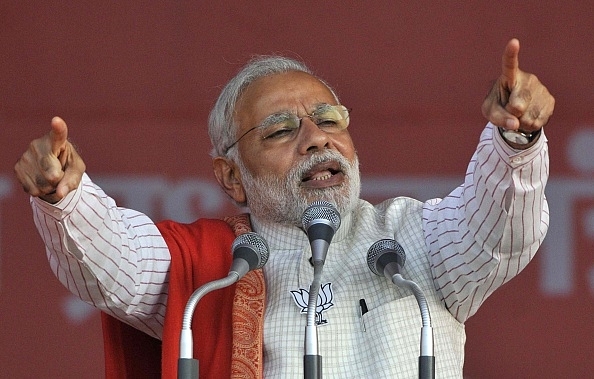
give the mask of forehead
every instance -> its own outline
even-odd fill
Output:
[[[317,104],[321,103],[336,104],[334,96],[328,87],[316,77],[303,72],[292,71],[260,78],[250,84],[240,97],[236,105],[236,117],[240,125],[246,122],[254,122],[278,111],[291,111],[301,114],[307,113]]]

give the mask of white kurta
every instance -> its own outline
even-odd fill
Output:
[[[323,271],[322,284],[331,283],[334,305],[322,313],[327,324],[318,328],[324,375],[331,378],[393,377],[414,378],[417,374],[421,320],[417,302],[412,294],[371,273],[366,264],[367,251],[374,242],[383,238],[395,238],[404,248],[407,255],[403,276],[416,282],[424,291],[430,307],[435,336],[436,376],[440,378],[461,378],[464,353],[464,323],[493,291],[521,271],[534,255],[545,235],[548,225],[548,210],[543,190],[548,176],[548,155],[544,133],[534,146],[524,151],[516,151],[507,146],[489,123],[482,134],[478,148],[469,165],[464,184],[442,200],[436,199],[424,203],[408,198],[389,199],[375,206],[361,200],[355,212],[343,216],[342,224],[331,244]],[[167,296],[167,276],[170,259],[166,244],[151,220],[138,212],[121,208],[85,175],[81,186],[54,206],[32,198],[35,222],[46,245],[51,268],[66,287],[82,299],[157,338],[161,336]],[[290,291],[309,288],[314,271],[308,260],[311,255],[307,238],[301,229],[274,225],[252,219],[254,229],[266,239],[271,249],[269,261],[264,269],[267,291],[264,338],[264,377],[302,378],[305,315],[294,302]],[[359,299],[365,299],[370,311],[360,320]]]

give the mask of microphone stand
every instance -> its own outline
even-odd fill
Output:
[[[319,344],[317,330],[316,315],[317,301],[321,284],[321,277],[323,266],[323,261],[318,261],[314,260],[314,277],[309,290],[309,296],[307,314],[307,322],[305,332],[304,379],[322,379],[322,357],[319,353]]]
[[[191,327],[193,313],[200,299],[210,292],[227,287],[239,280],[240,275],[236,271],[231,271],[227,277],[204,284],[192,293],[186,305],[183,315],[182,328],[180,338],[180,352],[178,362],[178,379],[199,379],[199,361],[193,358],[193,339]]]
[[[263,267],[267,261],[269,256],[269,249],[265,240],[256,233],[249,232],[237,236],[232,245],[233,259],[232,265],[227,277],[213,281],[204,284],[193,292],[188,301],[184,310],[180,338],[180,351],[178,361],[178,379],[198,379],[199,375],[199,364],[198,360],[193,358],[193,340],[191,328],[193,314],[200,299],[207,294],[215,290],[224,288],[229,286],[236,282],[251,270]]]
[[[404,279],[398,272],[392,276],[392,282],[398,286],[406,287],[412,291],[416,299],[421,312],[422,322],[419,363],[419,379],[435,379],[435,364],[433,332],[428,304],[421,288],[413,281]]]
[[[302,221],[303,229],[309,238],[312,254],[312,262],[314,269],[314,275],[312,283],[309,290],[309,297],[307,311],[307,321],[305,333],[304,379],[322,379],[322,358],[319,352],[316,317],[317,301],[321,284],[322,270],[331,239],[336,231],[340,226],[340,215],[333,204],[326,201],[321,200],[312,202],[303,213]]]

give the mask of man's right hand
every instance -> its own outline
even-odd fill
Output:
[[[86,169],[84,162],[68,139],[68,129],[66,124],[59,116],[52,119],[50,132],[44,136],[31,142],[28,148],[15,165],[14,169],[17,177],[26,192],[32,196],[40,198],[50,203],[55,203],[62,199],[71,191],[77,188]]]

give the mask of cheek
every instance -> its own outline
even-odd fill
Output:
[[[335,140],[335,146],[339,152],[349,160],[353,160],[356,154],[354,144],[349,134],[348,134]]]
[[[250,152],[246,151],[247,155],[244,156],[257,157],[256,159],[245,159],[244,162],[247,168],[254,176],[259,177],[266,175],[274,174],[276,176],[286,175],[292,167],[293,163],[296,159],[292,154],[285,149],[281,150],[275,151],[267,151],[265,152],[259,151],[258,154],[250,155]]]
[[[284,151],[268,154],[263,169],[265,173],[274,173],[278,174],[283,175],[287,174],[297,160],[290,152]]]

